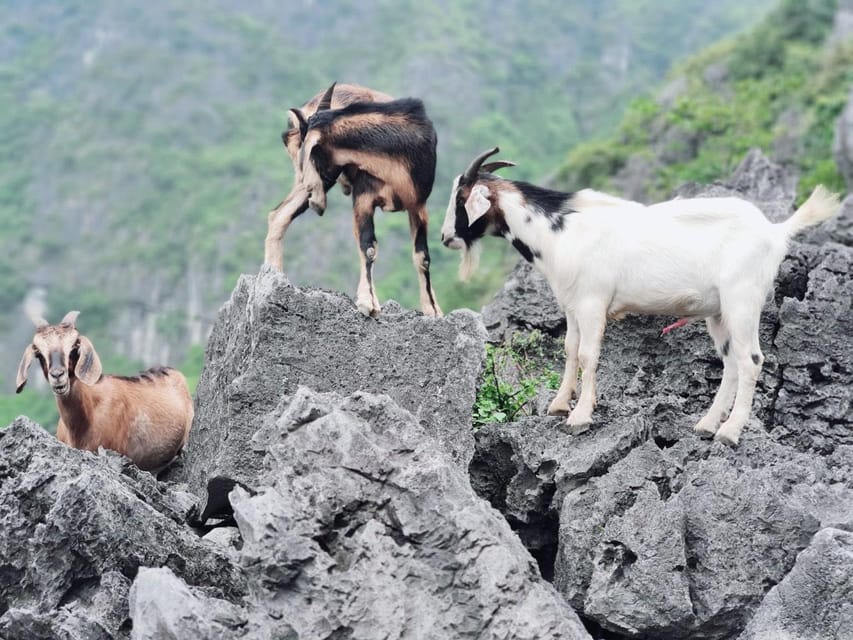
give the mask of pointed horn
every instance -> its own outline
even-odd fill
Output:
[[[75,326],[76,320],[80,313],[79,311],[70,311],[65,315],[60,324],[67,325],[71,326],[73,328],[77,328]]]
[[[30,319],[36,328],[39,329],[49,325],[49,322],[44,318],[40,316],[31,316]]]
[[[331,107],[332,96],[337,82],[333,82],[332,84],[323,96],[318,104],[317,111],[321,111],[330,109]]]
[[[495,161],[497,162],[486,163],[480,168],[480,172],[488,173],[492,173],[502,168],[509,167],[517,166],[516,163],[508,161]]]
[[[464,176],[467,181],[471,182],[475,181],[479,172],[481,166],[485,159],[499,152],[499,146],[484,152],[474,159],[465,172]]]

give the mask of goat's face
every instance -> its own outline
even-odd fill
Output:
[[[495,196],[485,180],[479,180],[470,185],[463,174],[455,179],[441,233],[442,243],[449,248],[462,251],[462,260],[460,266],[460,277],[466,281],[477,267],[480,248],[478,241],[496,228],[495,222],[496,212],[494,204]]]
[[[335,166],[329,149],[324,140],[324,130],[319,128],[309,128],[301,146],[298,159],[302,184],[306,187],[309,195],[309,206],[319,214],[324,213],[326,206],[326,192],[333,187],[343,168]]]
[[[442,243],[449,248],[462,250],[463,254],[460,269],[460,277],[466,281],[476,268],[479,254],[479,240],[487,234],[497,234],[503,224],[503,215],[498,205],[498,193],[503,181],[489,172],[515,165],[511,162],[499,161],[483,164],[486,159],[500,150],[496,147],[481,154],[474,159],[466,171],[455,179],[442,229]]]
[[[101,377],[102,369],[99,358],[91,342],[77,331],[74,325],[78,312],[70,312],[59,325],[49,325],[43,320],[37,321],[37,329],[32,342],[25,350],[18,368],[15,392],[20,393],[26,384],[28,370],[34,358],[38,360],[45,378],[56,396],[65,396],[70,392],[73,380],[77,379],[88,385],[94,384]]]

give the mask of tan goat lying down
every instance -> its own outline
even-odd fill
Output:
[[[56,399],[60,417],[57,428],[57,439],[75,448],[96,452],[99,446],[127,455],[140,469],[155,470],[163,467],[175,457],[187,441],[194,413],[193,404],[185,378],[179,371],[165,367],[154,367],[133,377],[103,375],[100,360],[90,340],[79,333],[75,326],[78,311],[68,312],[59,325],[49,325],[45,319],[35,319],[36,330],[32,343],[25,350],[17,372],[16,392],[20,394],[27,381],[27,372],[33,359],[37,359]]]

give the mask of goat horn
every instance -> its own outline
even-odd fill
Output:
[[[495,162],[487,163],[483,165],[480,169],[481,172],[488,173],[492,173],[502,168],[516,166],[516,163],[508,161],[497,161]]]
[[[79,311],[70,311],[65,315],[60,324],[72,326],[70,327],[75,328],[76,320],[80,313]]]
[[[467,169],[464,174],[466,181],[472,182],[476,180],[478,174],[481,166],[485,159],[499,152],[499,147],[494,148],[484,152],[475,158]]]
[[[31,316],[30,319],[33,323],[36,328],[39,329],[49,325],[49,322],[44,318],[40,316]]]
[[[317,111],[327,110],[331,108],[331,103],[333,92],[337,82],[333,82],[332,84],[323,96],[318,104]]]

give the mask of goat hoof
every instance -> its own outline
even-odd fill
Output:
[[[735,429],[730,427],[724,423],[717,432],[713,439],[730,447],[735,447],[739,444],[740,429]]]
[[[592,421],[591,415],[586,413],[578,413],[577,409],[572,411],[567,420],[566,423],[569,427],[578,427],[590,425]]]
[[[714,436],[714,440],[722,443],[730,447],[736,447],[739,442],[739,437],[732,437],[726,434],[720,434],[719,432]]]
[[[716,421],[710,421],[703,417],[693,428],[694,431],[700,438],[707,439],[713,438],[717,430],[718,422]]]
[[[568,403],[558,402],[556,400],[552,401],[547,410],[547,415],[552,416],[562,416],[566,415],[570,412],[570,408]]]

